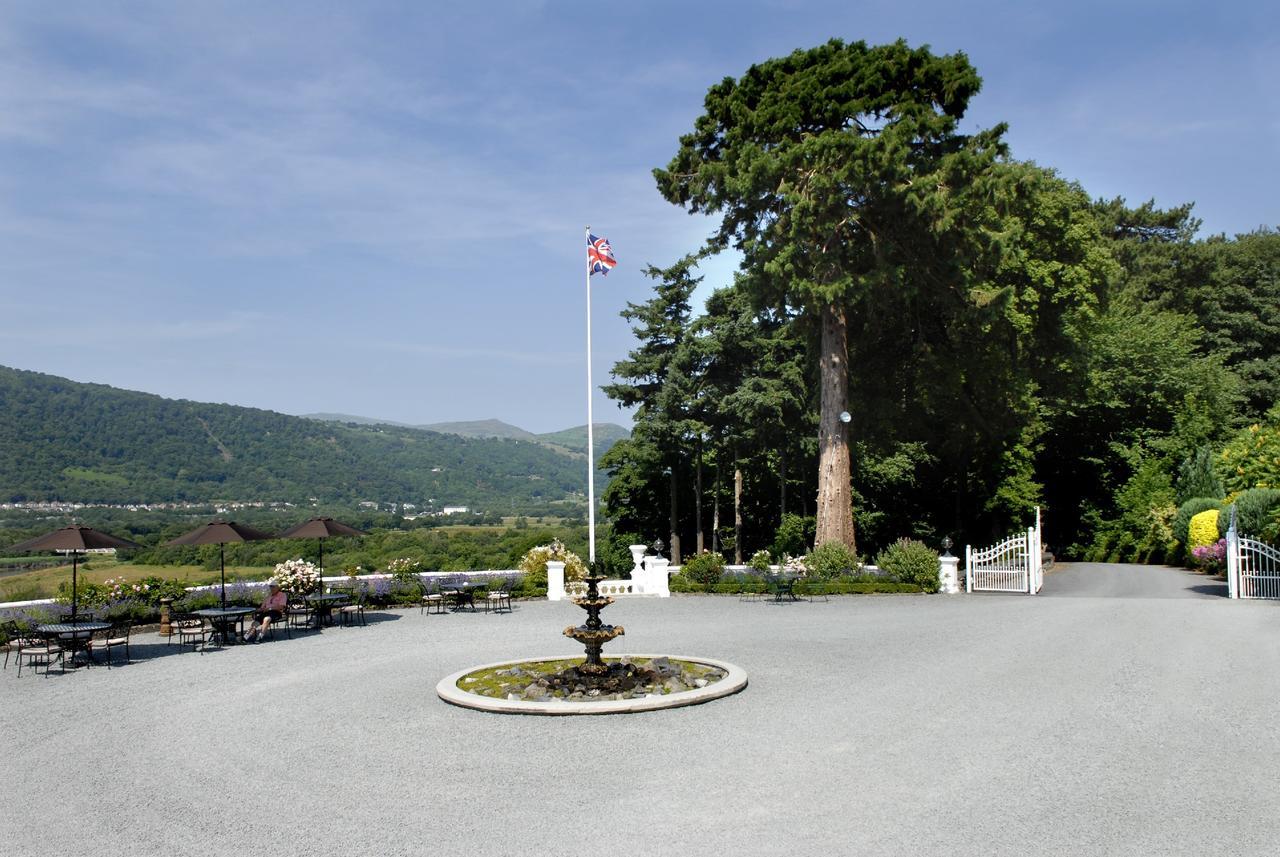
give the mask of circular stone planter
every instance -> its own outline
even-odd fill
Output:
[[[463,678],[477,671],[545,661],[564,661],[565,655],[511,660],[470,667],[441,679],[436,686],[437,693],[442,700],[453,705],[496,713],[558,716],[615,714],[645,712],[700,704],[737,693],[747,686],[747,675],[743,669],[731,663],[708,658],[670,655],[630,654],[632,658],[650,658],[663,657],[711,666],[726,671],[724,678],[700,688],[661,695],[649,695],[641,698],[593,701],[571,701],[552,698],[537,701],[500,699],[471,693],[457,686]],[[609,656],[610,661],[622,656]]]

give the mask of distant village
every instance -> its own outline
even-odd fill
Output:
[[[219,503],[207,502],[179,502],[120,504],[49,501],[0,502],[0,511],[25,511],[52,515],[57,514],[71,514],[88,509],[105,509],[137,512],[212,511],[218,514],[225,514],[244,509],[276,509],[285,510],[299,508],[300,504],[283,501],[236,501]],[[361,501],[356,505],[362,509],[392,513],[400,512],[406,521],[424,517],[441,517],[454,515],[471,514],[469,506],[447,505],[435,510],[433,498],[421,512],[415,503]],[[310,507],[319,506],[319,498],[310,498]]]

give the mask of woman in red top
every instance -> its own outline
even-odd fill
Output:
[[[255,615],[258,621],[246,634],[244,638],[246,642],[262,639],[272,622],[278,621],[282,618],[287,605],[287,596],[278,584],[272,582],[269,594],[265,597]]]

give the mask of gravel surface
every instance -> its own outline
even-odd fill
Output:
[[[570,603],[520,602],[512,615],[420,615],[416,610],[371,613],[369,627],[339,628],[204,654],[167,647],[152,634],[136,638],[132,665],[17,678],[12,666],[0,676],[0,767],[8,787],[0,811],[0,853],[41,857],[104,855],[482,855],[611,853],[625,855],[1044,855],[1275,854],[1279,835],[1274,788],[1280,755],[1280,602],[1232,602],[1214,595],[1214,581],[1173,569],[1063,564],[1046,579],[1044,596],[865,596],[780,605],[706,596],[621,600],[604,615],[628,631],[607,650],[702,655],[736,662],[751,676],[745,692],[705,705],[640,715],[592,718],[542,718],[485,714],[443,704],[432,690],[439,677],[464,667],[514,657],[574,654],[577,646],[559,633],[583,614]]]

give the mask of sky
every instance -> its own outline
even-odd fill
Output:
[[[966,132],[1007,121],[1012,156],[1054,168],[1097,198],[1153,199],[1162,208],[1193,201],[1205,235],[1280,226],[1280,15],[1266,2],[863,2],[428,3],[414,2],[76,2],[7,2],[0,11],[0,364],[177,398],[237,404],[289,413],[338,412],[412,423],[496,418],[542,433],[586,422],[584,225],[611,241],[620,265],[607,278],[593,277],[593,380],[598,387],[636,342],[618,311],[653,294],[644,266],[667,265],[700,246],[713,223],[663,201],[650,172],[668,162],[698,115],[707,87],[760,61],[837,37],[876,44],[896,40],[967,55],[985,81],[962,124]],[[728,257],[707,262],[702,295],[730,282],[736,261]],[[597,390],[594,419],[629,424],[629,416]]]

